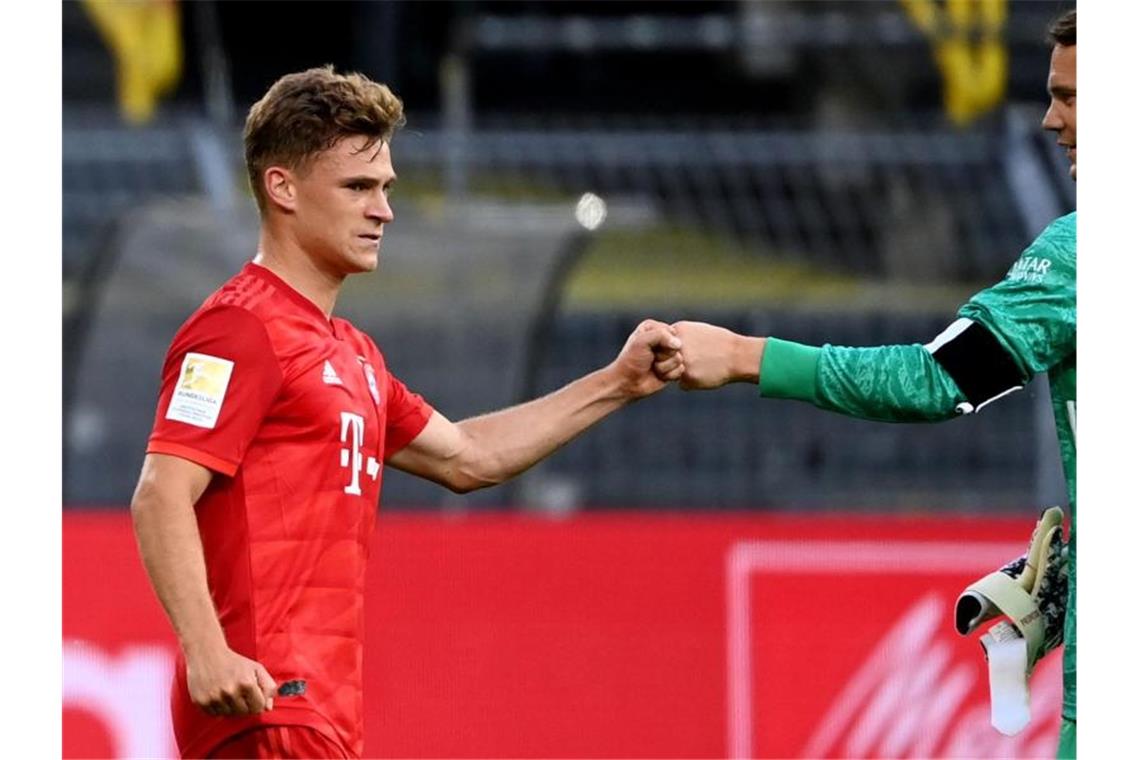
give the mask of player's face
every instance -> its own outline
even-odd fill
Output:
[[[377,268],[384,226],[395,218],[387,197],[396,178],[392,165],[389,144],[379,142],[367,147],[368,139],[362,136],[351,136],[341,140],[328,150],[311,159],[304,171],[294,177],[296,190],[295,213],[295,232],[302,247],[318,267],[332,274],[342,276],[355,273],[372,271]]]
[[[1050,104],[1042,122],[1042,128],[1057,133],[1057,143],[1066,149],[1067,155],[1071,163],[1070,174],[1075,181],[1077,160],[1076,45],[1068,46],[1055,45],[1052,53],[1048,83]]]

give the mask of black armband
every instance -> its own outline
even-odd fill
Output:
[[[972,413],[999,398],[1024,387],[1028,380],[1010,354],[986,327],[969,319],[960,318],[924,347],[952,378],[967,400],[957,406],[957,412],[964,414]]]

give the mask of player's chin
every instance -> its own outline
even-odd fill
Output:
[[[362,273],[373,272],[378,268],[379,258],[379,251],[377,247],[370,250],[357,250],[345,257],[350,273]]]

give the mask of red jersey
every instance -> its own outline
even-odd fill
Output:
[[[368,546],[380,494],[383,462],[421,433],[433,409],[388,372],[383,357],[371,339],[343,319],[331,318],[266,268],[251,263],[206,300],[177,333],[166,357],[156,418],[146,451],[185,457],[216,473],[195,507],[206,563],[209,589],[230,648],[263,664],[282,690],[271,711],[244,717],[211,717],[190,701],[184,663],[180,657],[172,690],[173,726],[182,755],[200,757],[229,736],[258,725],[306,725],[317,729],[358,757],[363,751],[362,667],[363,587]]]

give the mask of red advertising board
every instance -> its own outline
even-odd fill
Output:
[[[370,567],[366,654],[366,754],[381,757],[1044,757],[1054,752],[1061,695],[1059,651],[1039,663],[1032,682],[1032,723],[1019,736],[1004,738],[989,726],[984,660],[976,639],[958,637],[952,630],[953,601],[964,585],[1024,551],[1031,520],[643,514],[590,514],[555,520],[516,516],[381,516]],[[175,644],[139,563],[126,512],[70,512],[64,518],[64,756],[174,756],[167,705]]]

